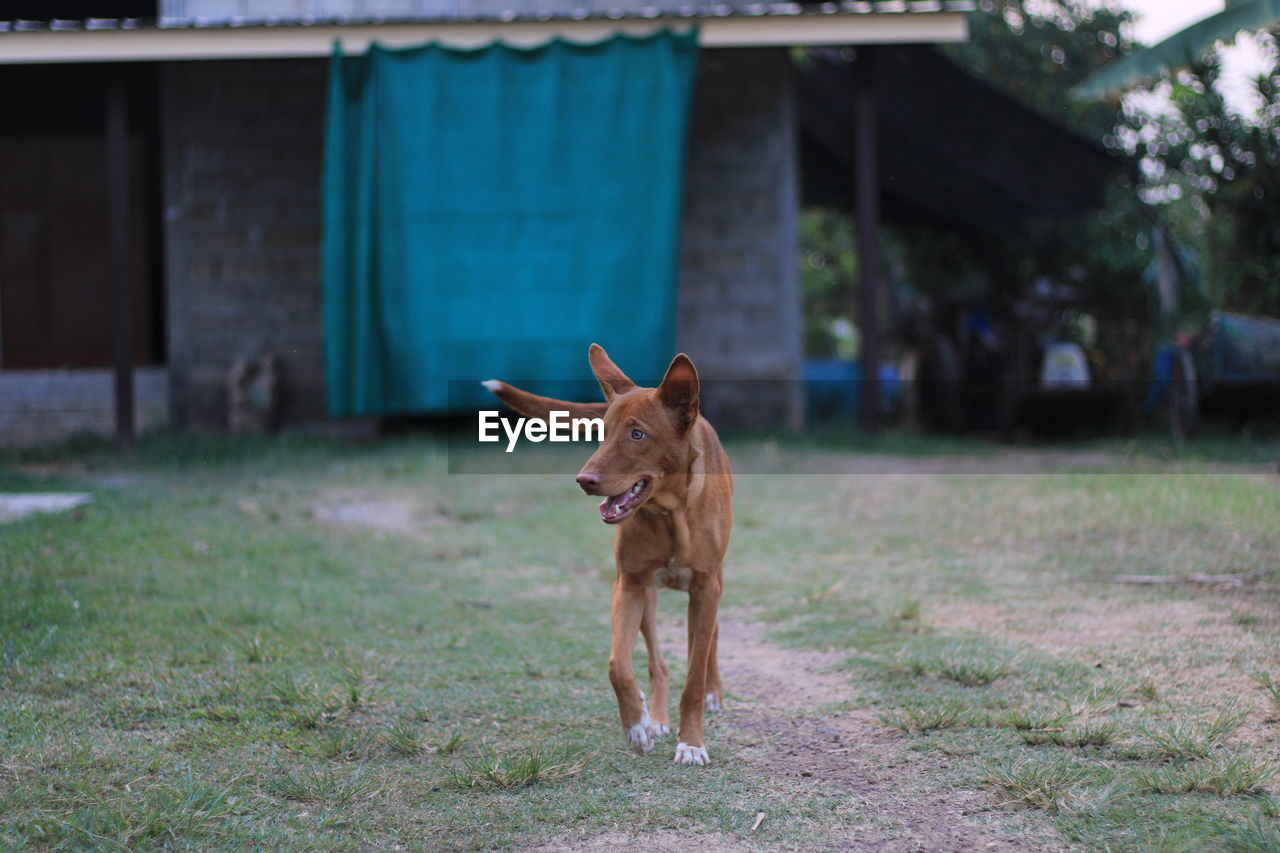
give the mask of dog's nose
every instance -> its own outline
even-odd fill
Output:
[[[577,475],[576,481],[586,494],[594,494],[599,486],[601,481],[600,474],[593,472],[582,472]]]

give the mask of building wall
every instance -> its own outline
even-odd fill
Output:
[[[274,60],[270,61],[171,63],[163,69],[166,233],[170,366],[176,422],[187,427],[222,428],[227,424],[225,378],[234,360],[268,349],[279,357],[289,391],[284,417],[292,422],[324,417],[324,358],[319,274],[321,153],[325,87],[325,61]],[[721,423],[780,423],[800,417],[799,387],[794,381],[800,374],[800,309],[796,263],[797,174],[794,109],[787,59],[783,50],[705,52],[701,61],[689,144],[678,328],[679,346],[694,358],[705,378],[754,381],[708,386],[707,413]]]
[[[799,424],[802,417],[802,311],[797,264],[798,169],[794,88],[785,49],[706,51],[702,54],[694,101],[687,162],[679,303],[678,345],[694,359],[702,378],[709,380],[705,407],[712,422],[742,426]]]
[[[165,234],[169,356],[175,422],[180,426],[221,429],[227,425],[227,375],[235,360],[270,351],[278,357],[284,377],[283,419],[295,423],[324,417],[324,368],[319,246],[321,235],[321,162],[326,70],[325,60],[267,60],[263,61],[169,63],[162,70]]]
[[[114,374],[110,369],[76,369],[72,370],[24,370],[0,371],[0,444],[20,446],[48,443],[83,435],[111,436],[115,434]],[[140,434],[167,426],[169,411],[167,372],[161,368],[143,367],[134,371],[135,427]]]

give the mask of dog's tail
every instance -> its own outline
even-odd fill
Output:
[[[605,402],[587,403],[571,402],[535,395],[497,380],[487,380],[482,383],[484,387],[521,415],[543,419],[547,419],[552,411],[568,412],[571,417],[586,418],[602,418],[609,405]]]

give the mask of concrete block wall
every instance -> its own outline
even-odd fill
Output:
[[[179,426],[221,429],[227,422],[225,376],[233,361],[267,347],[280,357],[288,395],[283,418],[294,423],[324,418],[324,362],[320,279],[320,189],[326,68],[324,60],[272,60],[268,61],[171,63],[163,69],[166,237],[169,350],[175,420]],[[785,50],[705,51],[695,91],[686,174],[677,342],[709,380],[749,380],[708,386],[707,413],[721,424],[779,425],[800,418],[801,310],[796,259],[797,173],[793,92]]]
[[[72,370],[30,370],[0,371],[0,446],[26,446],[53,442],[81,435],[111,436],[115,434],[114,375],[109,369],[76,369]],[[167,371],[162,368],[137,368],[134,372],[135,428],[141,434],[167,426],[169,418],[169,395]]]
[[[283,419],[292,422],[318,420],[324,416],[324,358],[320,279],[321,167],[326,70],[324,59],[168,63],[162,70],[166,284],[169,358],[175,423],[181,427],[223,429],[227,423],[226,375],[235,360],[269,350],[278,356],[284,377]]]
[[[743,426],[799,425],[802,415],[802,311],[797,260],[798,174],[795,107],[790,64],[784,49],[703,51],[695,93],[687,160],[679,301],[678,344],[692,357],[708,384],[705,409],[714,423]]]

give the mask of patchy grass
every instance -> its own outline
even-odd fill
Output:
[[[1061,729],[1079,716],[1080,711],[1065,707],[1057,709],[1037,709],[1015,708],[997,718],[996,725],[1006,726],[1019,731],[1045,731]]]
[[[437,733],[432,738],[432,746],[435,752],[440,755],[451,755],[459,751],[465,743],[465,735],[457,730],[446,733]]]
[[[1009,675],[1014,671],[1016,657],[1000,649],[977,643],[956,643],[937,648],[933,646],[916,651],[909,650],[899,656],[898,663],[903,670],[917,677],[932,676],[970,687],[985,686]],[[915,620],[903,620],[894,612],[890,617],[892,629],[909,631],[916,633],[914,624],[904,624]]]
[[[1280,824],[1261,816],[1254,816],[1242,825],[1229,830],[1220,838],[1222,850],[1232,853],[1273,853],[1280,848]]]
[[[969,708],[962,702],[954,699],[940,704],[906,708],[880,715],[880,719],[886,725],[908,732],[925,732],[962,727],[971,724],[973,720]]]
[[[1278,769],[1273,763],[1247,753],[1220,754],[1211,758],[1152,769],[1135,771],[1134,777],[1142,790],[1162,794],[1207,793],[1226,797],[1244,794],[1261,794],[1266,784],[1276,777]]]
[[[370,794],[374,781],[363,767],[325,769],[310,767],[300,767],[290,771],[277,765],[277,774],[267,779],[264,787],[267,792],[285,799],[301,802],[317,802],[329,805],[343,805]]]
[[[517,788],[554,782],[579,774],[585,765],[581,751],[562,748],[553,750],[533,749],[517,755],[502,755],[490,749],[481,755],[463,759],[461,766],[451,772],[451,781],[455,786],[465,789],[502,789]]]
[[[985,686],[1007,676],[1013,672],[1014,663],[1012,659],[992,656],[963,646],[944,652],[938,663],[937,675],[965,686]]]
[[[1066,758],[1046,760],[1024,758],[992,768],[982,780],[999,788],[1014,802],[1042,809],[1056,810],[1065,808],[1067,803],[1077,797],[1094,777],[1090,768],[1075,760]]]
[[[417,727],[403,721],[396,721],[382,731],[383,742],[394,752],[406,756],[416,756],[425,751],[425,742]]]
[[[783,516],[820,542],[811,567],[793,571],[797,597],[772,611],[787,642],[847,652],[850,677],[887,725],[903,731],[905,747],[917,762],[938,765],[939,786],[991,788],[1008,805],[1010,824],[1023,828],[1053,825],[1060,843],[1089,850],[1214,849],[1231,829],[1265,817],[1269,796],[1222,796],[1212,791],[1276,791],[1266,766],[1275,744],[1271,698],[1241,672],[1261,672],[1280,654],[1280,600],[1271,584],[1235,589],[1178,585],[1128,586],[1108,582],[1113,574],[1241,573],[1280,563],[1280,492],[1271,473],[1203,473],[1188,455],[1170,455],[1166,464],[1148,447],[1137,447],[1113,467],[1092,455],[1073,472],[1050,475],[941,474],[907,463],[892,486],[871,476],[821,479],[824,512],[807,505]],[[1165,790],[1175,790],[1174,770],[1195,764],[1200,780],[1176,793],[1162,793],[1140,780],[1169,771]],[[1250,448],[1234,458],[1220,445],[1211,454],[1216,461],[1239,464],[1258,458]],[[773,526],[737,536],[767,549]],[[895,618],[900,600],[921,603],[908,622]],[[824,590],[802,603],[800,590]]]
[[[67,785],[61,793],[61,809],[36,811],[12,817],[13,824],[31,844],[50,847],[132,849],[143,846],[166,846],[210,832],[244,810],[244,805],[228,786],[198,782],[189,767],[184,778],[171,782],[127,783],[123,791],[98,788],[85,781]]]
[[[1062,728],[1048,728],[1028,730],[1021,732],[1022,740],[1029,745],[1044,745],[1049,744],[1062,747],[1075,748],[1108,746],[1116,741],[1121,732],[1119,725],[1108,722],[1087,722],[1082,725]]]
[[[350,849],[364,847],[500,849],[602,835],[619,827],[782,850],[846,846],[869,828],[905,840],[912,829],[868,810],[842,781],[767,772],[770,731],[735,731],[731,712],[710,719],[711,768],[673,767],[668,739],[642,760],[624,746],[606,676],[611,536],[570,481],[581,454],[562,453],[564,475],[449,475],[442,441],[411,439],[353,445],[291,437],[237,441],[159,436],[126,456],[97,444],[4,456],[0,479],[9,489],[85,489],[95,496],[80,516],[37,516],[0,529],[0,847]],[[1270,581],[1242,588],[1111,584],[1112,574],[1242,573],[1280,564],[1280,492],[1273,476],[1238,469],[1207,473],[1204,461],[1237,465],[1261,459],[1262,449],[1218,444],[1167,454],[1144,439],[1107,461],[1116,444],[1016,452],[1020,474],[1006,474],[1004,449],[971,442],[831,437],[830,443],[758,439],[729,445],[740,476],[724,611],[765,622],[780,643],[839,652],[849,696],[839,707],[878,715],[892,728],[884,772],[902,801],[927,803],[937,790],[963,791],[981,805],[955,819],[1053,850],[1275,850],[1276,798],[1273,664],[1280,658],[1280,595]],[[348,524],[338,509],[406,506],[395,518]],[[679,598],[663,594],[662,619],[680,618]],[[945,473],[936,455],[964,463],[965,473]],[[870,475],[850,450],[876,454]]]
[[[1147,740],[1158,757],[1178,759],[1185,758],[1207,758],[1233,734],[1241,727],[1246,715],[1242,712],[1229,712],[1225,711],[1208,721],[1181,721],[1140,728],[1139,732]]]
[[[1261,671],[1253,674],[1251,678],[1258,684],[1270,701],[1275,710],[1280,711],[1280,681],[1276,681],[1269,672]]]

